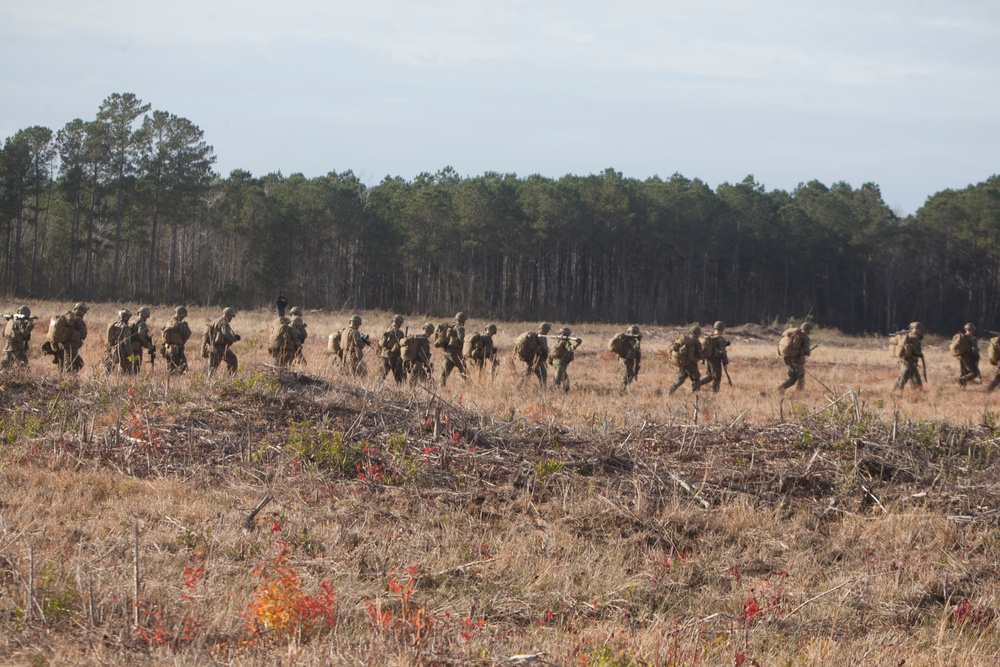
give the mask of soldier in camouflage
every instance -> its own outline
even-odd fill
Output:
[[[951,345],[960,365],[960,375],[958,379],[959,384],[964,387],[969,383],[981,378],[979,367],[980,355],[976,333],[976,326],[972,323],[966,323],[963,331],[955,335]]]
[[[702,331],[700,326],[693,326],[673,344],[670,357],[671,361],[678,369],[678,374],[675,381],[671,386],[668,393],[672,395],[686,380],[691,379],[691,392],[697,392],[701,384],[701,378],[698,363],[703,356],[703,348],[700,339]]]
[[[132,331],[129,321],[132,316],[131,310],[123,309],[118,312],[118,319],[110,323],[107,329],[107,351],[102,362],[106,372],[111,373],[116,367],[124,373],[129,374],[133,372],[132,355]]]
[[[27,366],[29,362],[27,354],[29,344],[34,325],[31,316],[30,308],[25,305],[19,308],[14,315],[8,317],[4,330],[5,346],[3,359],[0,363],[0,368],[7,369],[14,365]]]
[[[237,314],[234,308],[228,307],[222,311],[222,317],[212,325],[213,337],[209,359],[210,371],[213,372],[225,361],[229,373],[235,375],[238,369],[238,358],[230,349],[233,344],[242,338],[232,330],[231,322]]]
[[[166,362],[169,375],[183,374],[187,369],[187,362],[185,352],[185,346],[192,333],[189,325],[185,320],[188,311],[185,306],[179,306],[175,308],[173,321],[163,329],[163,340],[161,351]]]
[[[443,364],[441,372],[441,385],[445,387],[448,376],[456,368],[463,379],[467,379],[467,373],[462,354],[465,337],[465,324],[467,317],[464,312],[458,312],[455,317],[455,325],[450,330],[446,339],[443,343]]]
[[[367,368],[364,362],[365,350],[371,343],[369,336],[358,331],[362,323],[362,318],[358,315],[353,315],[349,321],[349,326],[342,331],[340,342],[342,347],[344,368],[347,374],[361,378],[367,374]]]
[[[412,337],[406,345],[416,345],[416,352],[409,355],[416,359],[404,361],[404,372],[408,376],[411,385],[426,382],[432,377],[431,348],[430,337],[434,332],[434,325],[430,323],[425,323],[422,328],[422,332]]]
[[[580,344],[579,339],[570,339],[571,331],[568,327],[563,327],[559,332],[558,338],[549,356],[549,361],[555,370],[554,387],[563,389],[567,393],[570,385],[567,372],[569,364],[574,360],[575,350]]]
[[[899,375],[894,385],[894,389],[902,390],[908,383],[915,389],[923,387],[920,370],[918,365],[923,358],[922,347],[922,341],[924,329],[920,322],[911,322],[908,328],[908,332],[901,344]]]
[[[730,342],[722,336],[726,326],[723,321],[716,321],[713,326],[713,332],[707,336],[703,342],[703,358],[706,364],[706,375],[700,382],[700,386],[711,384],[713,393],[719,391],[723,374],[723,369],[729,364],[727,349]]]
[[[141,367],[143,354],[143,349],[148,351],[151,365],[155,363],[155,349],[148,322],[151,315],[150,307],[142,307],[136,312],[137,320],[131,324],[131,333],[132,353],[130,357],[130,373],[138,373]]]
[[[396,315],[382,335],[378,344],[379,356],[382,362],[382,372],[379,380],[384,380],[390,374],[397,385],[402,383],[405,378],[401,346],[406,334],[401,328],[405,320],[402,315]]]

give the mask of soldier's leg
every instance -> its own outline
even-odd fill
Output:
[[[566,391],[568,391],[568,379],[565,364],[556,361],[553,365],[555,370],[554,386],[558,388],[562,388]]]
[[[804,363],[795,363],[794,368],[796,375],[796,384],[797,390],[803,390],[805,385],[805,380],[806,376]]]
[[[536,364],[535,373],[539,379],[540,385],[543,390],[547,388],[547,368],[545,362],[540,362]]]
[[[392,359],[385,357],[381,357],[382,369],[379,378],[380,381],[384,381],[389,374],[393,372],[392,363]]]
[[[12,350],[6,350],[2,361],[0,361],[0,369],[6,369],[10,368],[14,361]]]
[[[721,360],[713,360],[707,363],[711,373],[712,391],[716,393],[720,390],[722,375],[722,364]],[[707,384],[707,380],[706,382],[702,384]]]
[[[688,372],[684,369],[679,369],[678,374],[675,381],[671,386],[669,390],[668,394],[671,395],[688,379]]]
[[[227,370],[232,374],[236,373],[238,369],[238,358],[231,350],[227,348],[225,352],[225,361],[227,366]]]
[[[784,361],[787,367],[787,379],[778,388],[784,391],[794,385],[797,381],[797,374],[794,365],[791,360],[786,358]]]
[[[988,386],[987,389],[988,392],[992,392],[1000,383],[1000,369],[995,376]]]
[[[692,386],[691,390],[694,392],[698,392],[702,384],[701,379],[700,368],[696,362],[689,365],[686,370],[688,377],[690,377]]]

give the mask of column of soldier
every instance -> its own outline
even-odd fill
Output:
[[[329,336],[328,349],[349,376],[366,376],[368,348],[374,348],[381,367],[380,380],[390,377],[398,384],[427,382],[436,378],[430,347],[440,348],[442,357],[439,380],[443,387],[454,370],[465,380],[471,368],[495,375],[499,364],[498,350],[493,340],[498,328],[493,323],[467,337],[465,329],[467,314],[459,312],[452,323],[434,325],[426,322],[414,336],[403,328],[405,317],[396,314],[377,342],[361,332],[362,318],[353,314],[346,328]],[[177,306],[169,324],[163,328],[160,346],[155,347],[149,327],[150,308],[142,307],[134,314],[124,308],[107,328],[106,352],[101,362],[106,372],[139,373],[146,352],[150,366],[154,368],[158,348],[171,375],[184,373],[188,366],[184,348],[192,335],[185,306]],[[724,375],[731,386],[725,324],[718,320],[704,337],[700,326],[692,327],[669,346],[669,359],[679,372],[668,393],[672,394],[690,379],[692,392],[709,385],[718,393]],[[513,348],[514,357],[524,365],[519,380],[534,376],[544,390],[548,382],[547,364],[554,368],[554,388],[569,392],[568,368],[581,341],[567,326],[550,336],[552,325],[545,321],[535,330],[518,335]],[[51,320],[42,350],[62,372],[78,372],[84,365],[79,352],[88,335],[85,316],[89,309],[85,303],[77,303],[71,310]],[[302,349],[308,336],[300,307],[292,307],[285,317],[286,302],[281,294],[275,304],[278,317],[269,327],[268,350],[277,366],[284,367],[305,362]],[[901,366],[893,389],[922,388],[927,373],[921,345],[924,329],[920,322],[912,322],[908,328],[889,336],[890,354]],[[219,319],[207,325],[200,349],[212,372],[224,362],[230,374],[237,371],[238,359],[230,347],[241,339],[230,326],[237,312],[227,306]],[[804,388],[806,360],[814,348],[808,339],[813,324],[806,322],[783,331],[777,349],[787,368],[787,378],[777,389]],[[22,306],[13,314],[3,314],[5,347],[0,369],[28,363],[27,350],[36,319],[28,306]],[[607,346],[623,367],[622,391],[638,377],[641,365],[641,332],[636,324],[609,339]],[[951,339],[950,352],[959,360],[961,386],[980,380],[980,355],[975,325],[969,323]],[[1000,364],[1000,333],[995,332],[989,344],[989,363]],[[1000,382],[1000,369],[986,389],[992,392]],[[706,375],[702,377],[699,362],[706,364]]]

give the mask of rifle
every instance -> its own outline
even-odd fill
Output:
[[[151,368],[151,374],[155,369],[155,347],[149,349],[150,366]]]
[[[3,318],[8,321],[12,319],[17,320],[25,320],[25,319],[33,321],[39,319],[39,316],[34,315],[30,316],[26,316],[20,313],[15,313],[13,314],[2,314]]]
[[[733,386],[733,384],[729,374],[727,365],[723,365],[723,367],[729,386]]]
[[[927,381],[927,376],[925,359],[924,358],[922,354],[920,358],[922,366],[924,382],[926,383]]]

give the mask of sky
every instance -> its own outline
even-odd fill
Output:
[[[57,130],[73,119],[93,120],[102,101],[114,93],[133,93],[153,108],[187,118],[203,130],[216,155],[220,175],[242,168],[258,176],[277,171],[311,177],[350,170],[373,186],[387,176],[413,177],[450,166],[465,177],[494,172],[557,177],[598,173],[610,167],[633,179],[682,174],[713,186],[751,176],[768,190],[792,190],[802,182],[878,184],[885,202],[902,215],[913,213],[934,193],[981,182],[1000,171],[1000,3],[990,0],[685,0],[602,2],[549,0],[482,2],[475,0],[284,0],[174,0],[170,2],[91,0],[0,0],[0,139],[37,124]]]

